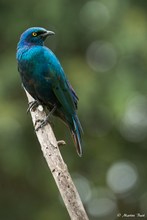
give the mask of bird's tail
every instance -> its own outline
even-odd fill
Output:
[[[73,138],[76,148],[77,152],[80,157],[82,156],[82,145],[81,147],[82,143],[81,134],[83,131],[83,130],[77,115],[74,115],[73,117],[72,115],[73,125],[74,126],[73,129],[71,129],[72,134]]]
[[[58,109],[57,109],[55,113],[53,114],[55,115],[59,117],[59,118],[63,120],[63,121],[69,128],[71,132],[76,148],[77,152],[80,157],[82,156],[82,142],[81,133],[83,133],[83,130],[77,115],[75,114],[71,116],[70,114],[67,118],[66,114],[62,111]]]

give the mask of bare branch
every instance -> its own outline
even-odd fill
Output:
[[[82,203],[79,195],[70,175],[68,171],[67,165],[64,162],[59,150],[57,141],[54,134],[50,124],[47,124],[47,125],[35,132],[40,143],[41,149],[48,165],[54,178],[63,200],[71,219],[72,220],[88,220],[88,217],[86,213]],[[43,110],[42,112],[37,109],[35,111],[31,111],[32,120],[33,120],[34,127],[39,125],[39,121],[44,119],[46,116],[45,112]],[[33,98],[26,92],[29,102],[33,101]]]

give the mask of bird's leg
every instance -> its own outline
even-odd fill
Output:
[[[28,106],[29,104],[29,106],[27,110],[27,114],[29,111],[35,111],[35,110],[40,104],[38,100],[34,100],[34,101],[29,102]]]
[[[35,130],[37,131],[41,128],[45,126],[49,121],[50,118],[55,111],[57,107],[55,104],[54,106],[47,116],[46,117],[41,123]]]

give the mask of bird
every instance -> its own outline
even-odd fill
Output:
[[[17,47],[16,57],[18,66],[18,70],[23,86],[28,93],[33,97],[35,101],[30,104],[28,109],[36,108],[39,105],[45,106],[49,113],[38,128],[39,129],[47,124],[51,115],[57,116],[66,124],[70,131],[73,138],[77,153],[81,158],[82,154],[82,136],[83,130],[77,114],[78,100],[79,100],[77,95],[66,76],[64,71],[58,59],[54,53],[50,49],[43,44],[46,38],[50,36],[56,34],[52,31],[50,31],[42,27],[32,27],[25,30],[21,35]]]

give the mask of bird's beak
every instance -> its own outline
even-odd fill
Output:
[[[51,31],[47,31],[41,35],[45,38],[50,35],[54,35],[55,33]]]

